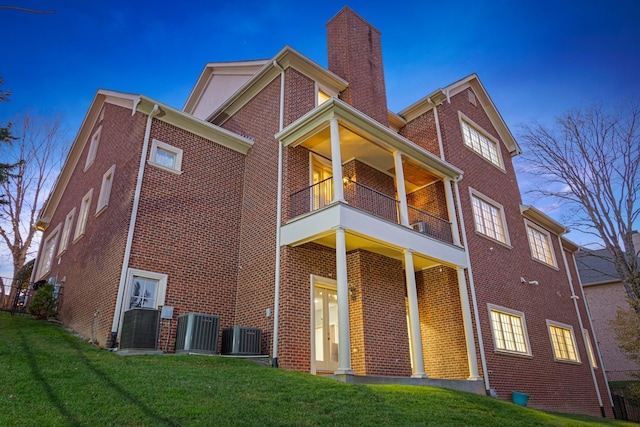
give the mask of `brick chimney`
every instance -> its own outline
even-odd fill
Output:
[[[380,32],[345,5],[327,24],[328,56],[328,69],[349,82],[349,86],[340,94],[340,98],[360,111],[388,127],[388,115],[381,49]]]

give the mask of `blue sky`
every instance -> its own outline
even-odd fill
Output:
[[[270,58],[287,44],[323,66],[327,65],[325,23],[346,4],[381,31],[389,109],[397,112],[436,89],[476,72],[512,131],[517,134],[517,124],[532,119],[548,122],[563,112],[598,100],[613,105],[626,99],[640,98],[640,0],[476,1],[431,1],[377,2],[371,0],[306,2],[302,1],[192,1],[186,2],[119,0],[64,1],[14,0],[9,5],[42,10],[55,10],[55,14],[39,15],[0,8],[3,27],[1,73],[5,81],[3,87],[12,91],[10,102],[0,104],[0,124],[27,110],[41,115],[63,115],[73,138],[97,89],[101,88],[143,94],[181,109],[206,62]]]

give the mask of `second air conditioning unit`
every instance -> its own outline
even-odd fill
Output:
[[[187,313],[178,317],[178,321],[175,350],[176,353],[184,352],[208,354],[217,354],[219,331],[219,317],[214,315],[195,313]]]
[[[222,341],[222,354],[231,355],[260,355],[261,351],[261,329],[241,326],[233,326],[223,330]]]

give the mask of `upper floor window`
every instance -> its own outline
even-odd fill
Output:
[[[174,173],[181,173],[181,167],[183,154],[183,150],[172,146],[163,142],[154,139],[152,143],[149,163],[153,165]]]
[[[102,128],[101,125],[94,133],[91,140],[86,160],[84,170],[88,169],[94,161],[96,157]]]
[[[113,179],[115,171],[115,165],[112,165],[110,169],[103,175],[103,179],[97,205],[96,211],[96,215],[102,212],[108,206]]]
[[[553,349],[554,359],[560,361],[580,362],[580,360],[576,348],[576,343],[572,326],[547,320],[548,327]]]
[[[74,237],[74,241],[75,240],[81,237],[85,234],[86,224],[88,219],[89,211],[92,199],[93,189],[91,189],[83,198],[81,204],[76,226]]]
[[[510,245],[510,241],[506,229],[506,223],[503,206],[470,188],[475,227],[476,231],[499,242]]]
[[[550,235],[547,231],[527,221],[526,226],[527,230],[527,234],[532,256],[535,259],[551,266],[556,266],[556,261],[554,256],[552,243]]]
[[[512,353],[526,355],[531,355],[524,317],[524,313],[489,304],[492,330],[495,350]]]
[[[51,271],[52,266],[55,253],[56,247],[58,243],[60,234],[60,223],[51,233],[46,239],[42,248],[38,271],[37,274],[37,278],[40,279]]]
[[[62,254],[66,251],[71,233],[72,228],[76,210],[75,206],[66,216],[64,225],[63,230],[61,236],[60,245],[58,255]]]
[[[461,125],[464,144],[499,168],[503,168],[501,157],[497,140],[484,132],[481,131],[479,127],[472,125],[470,120],[461,115]]]

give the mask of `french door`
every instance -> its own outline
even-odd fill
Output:
[[[316,286],[314,292],[314,329],[315,351],[315,363],[317,371],[334,371],[338,369],[339,342],[338,311],[337,293],[335,288],[320,286]]]

